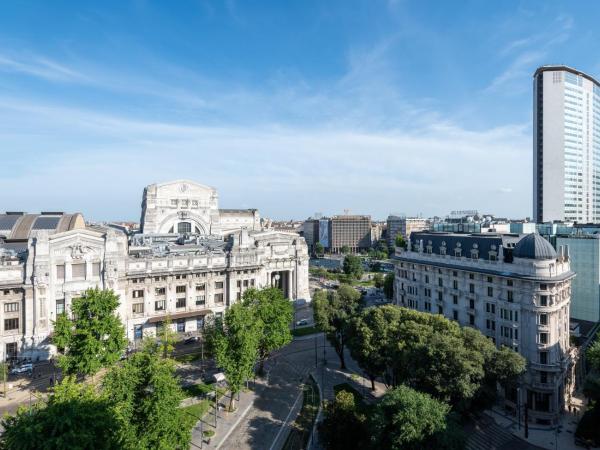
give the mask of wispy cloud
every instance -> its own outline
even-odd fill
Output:
[[[86,80],[85,76],[57,62],[47,58],[39,57],[33,57],[26,59],[20,59],[12,58],[8,56],[0,54],[0,71],[14,72],[36,77],[52,81],[72,81],[81,82]]]

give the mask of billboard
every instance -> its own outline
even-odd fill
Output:
[[[324,248],[329,248],[330,246],[329,233],[329,220],[325,219],[321,219],[320,221],[319,219],[319,226],[318,241],[322,244]]]

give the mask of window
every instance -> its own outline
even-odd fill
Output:
[[[469,273],[469,279],[473,280],[474,278],[474,274],[473,273]]]
[[[135,340],[139,340],[143,338],[143,325],[139,324],[141,325],[134,325],[134,338]]]
[[[223,313],[222,312],[219,312],[215,313],[215,319],[217,320],[221,320],[223,316]]]
[[[178,233],[181,234],[191,233],[191,223],[187,222],[180,222],[179,224],[178,222],[177,229]]]
[[[454,310],[453,311],[453,318],[454,320],[458,320],[458,311]]]
[[[56,302],[56,314],[57,316],[64,313],[65,311],[65,302],[64,298],[62,299],[57,299]]]
[[[440,306],[438,306],[438,314],[443,315],[443,308]]]
[[[196,326],[198,331],[203,330],[205,325],[204,318],[202,315],[201,317],[197,317],[196,322]]]
[[[241,280],[237,280],[237,286],[239,289],[242,285],[242,281]]]
[[[133,298],[143,298],[144,296],[144,291],[143,289],[141,290],[134,290],[133,293]]]
[[[548,342],[548,333],[547,333],[544,332],[539,334],[539,340],[540,344],[547,344]]]
[[[178,200],[176,199],[171,199],[171,206],[177,207],[178,203]]]
[[[540,306],[547,306],[548,304],[548,296],[544,295],[543,295],[541,296],[540,297]]]
[[[224,283],[221,281],[216,281],[215,284],[215,289],[223,289]]]
[[[180,285],[182,286],[176,286],[176,293],[186,293],[186,286],[184,285]]]
[[[548,364],[548,352],[546,351],[542,351],[540,352],[539,353],[539,360],[540,364]]]
[[[453,271],[453,276],[456,277],[458,276],[458,272],[457,271]]]
[[[547,285],[545,284],[540,284],[540,290],[547,290]]]
[[[513,291],[509,290],[508,292],[507,290],[507,301],[509,302],[513,302],[514,298],[513,295]]]
[[[176,301],[176,308],[182,308],[186,306],[186,298],[184,297],[180,298],[179,297]]]
[[[487,278],[487,282],[490,283],[494,282],[493,281],[493,278],[489,276]]]
[[[143,314],[144,312],[144,303],[135,303],[133,304],[132,305],[132,310],[133,314]]]
[[[427,275],[425,275],[425,283],[429,283],[429,276]]]
[[[443,301],[443,295],[441,291],[438,291],[438,301]]]
[[[495,314],[495,305],[490,303],[486,303],[486,312],[490,313]]]
[[[19,310],[19,303],[17,302],[14,302],[10,303],[5,303],[4,306],[4,312],[7,313],[14,312],[18,312]]]
[[[19,328],[19,319],[17,318],[12,318],[10,319],[5,319],[4,322],[4,329],[5,331],[18,330]]]
[[[221,293],[216,293],[218,294],[214,294],[214,302],[217,303],[222,303],[223,301],[223,294]]]
[[[457,305],[458,303],[458,296],[456,295],[451,296],[453,297],[453,304]]]
[[[183,199],[182,201],[181,199],[181,207],[183,208],[187,208],[188,206],[188,201],[187,199]]]
[[[181,333],[185,332],[185,326],[186,322],[185,319],[179,319],[177,322],[177,332]]]
[[[62,281],[66,280],[65,279],[65,266],[63,265],[57,265],[56,268],[56,276],[57,280]]]
[[[72,273],[72,279],[75,280],[84,280],[86,277],[86,267],[85,263],[81,263],[77,264],[73,264],[71,265]]]
[[[155,291],[155,295],[159,296],[162,295],[166,295],[166,288],[164,287],[160,287],[162,288],[156,288]]]
[[[548,382],[548,373],[544,371],[540,372],[540,382],[545,384],[546,383]]]
[[[453,289],[458,289],[458,282],[457,280],[453,280]]]
[[[192,208],[197,208],[198,206],[198,201],[196,200],[192,200],[191,204],[192,206]]]
[[[155,302],[155,311],[160,311],[165,310],[166,304],[166,300],[160,300]]]
[[[513,286],[513,280],[507,280],[507,286]]]
[[[205,296],[203,295],[199,295],[201,296],[196,296],[196,302],[195,302],[197,306],[204,305],[205,305]]]
[[[493,287],[489,286],[488,286],[487,290],[487,294],[489,297],[493,297]]]
[[[471,325],[475,325],[475,316],[473,314],[469,314],[469,324]]]
[[[469,291],[471,294],[475,293],[475,285],[472,283],[470,283],[469,286]]]
[[[475,303],[473,299],[470,299],[469,301],[469,305],[470,309],[475,309]]]
[[[440,287],[443,286],[443,280],[440,276],[440,278],[438,278],[438,284]]]
[[[548,315],[544,313],[545,314],[540,314],[539,319],[540,326],[541,325],[547,325],[548,323]]]
[[[100,263],[92,263],[92,276],[95,277],[99,277],[100,275],[100,267],[101,269]]]

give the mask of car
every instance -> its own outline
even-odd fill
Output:
[[[30,363],[26,363],[14,368],[9,372],[12,374],[31,373],[32,373],[33,369],[33,365]]]
[[[184,340],[184,344],[191,344],[196,342],[199,341],[199,337],[197,336],[191,336]]]
[[[302,319],[296,322],[296,326],[303,326],[308,324],[308,320],[306,319]]]

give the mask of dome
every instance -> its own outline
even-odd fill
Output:
[[[541,259],[557,259],[557,254],[555,250],[549,242],[537,233],[531,233],[521,238],[516,244],[513,250],[513,256],[518,258]]]

